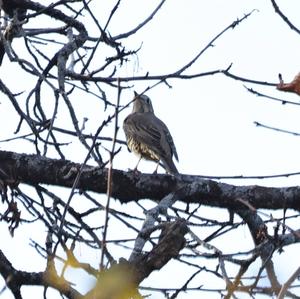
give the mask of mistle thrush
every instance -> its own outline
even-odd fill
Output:
[[[171,174],[178,174],[178,171],[172,159],[173,155],[178,162],[178,157],[172,137],[166,125],[160,119],[155,116],[151,101],[149,97],[145,95],[140,95],[135,92],[134,95],[134,101],[132,113],[128,115],[124,121],[123,126],[125,133],[129,150],[141,156],[134,170],[136,170],[140,161],[142,158],[154,161],[159,164],[160,160],[167,172]]]

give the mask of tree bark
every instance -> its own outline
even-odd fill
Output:
[[[174,176],[162,174],[139,174],[113,169],[113,185],[112,196],[118,199],[123,203],[134,201],[145,198],[149,198],[155,200],[159,200],[168,194],[176,190],[180,190],[181,197],[180,201],[187,203],[197,203],[209,206],[231,209],[250,207],[257,209],[261,208],[274,210],[288,208],[296,210],[300,210],[300,187],[283,187],[279,188],[271,187],[264,187],[255,185],[245,186],[236,186],[211,180],[189,175],[182,175]],[[31,185],[46,184],[64,187],[71,188],[77,175],[81,175],[76,188],[81,190],[92,191],[99,193],[106,193],[108,170],[105,168],[95,167],[86,165],[80,173],[81,164],[65,160],[51,159],[36,155],[20,154],[14,152],[0,151],[0,179],[10,186],[20,182]]]

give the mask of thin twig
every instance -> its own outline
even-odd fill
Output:
[[[283,133],[290,134],[296,136],[300,136],[300,133],[295,132],[282,129],[274,127],[269,126],[256,121],[254,123],[256,126],[268,129],[272,129],[271,130]]]
[[[287,292],[289,287],[294,281],[295,280],[297,279],[300,274],[300,267],[298,267],[298,268],[284,284],[283,284],[281,289],[278,295],[277,299],[283,299],[285,296]]]
[[[282,13],[277,4],[275,1],[276,0],[271,0],[271,2],[275,10],[275,11],[284,21],[291,29],[295,31],[299,34],[300,34],[300,30],[292,24],[288,18]]]
[[[106,241],[108,225],[110,203],[113,185],[112,177],[113,167],[113,162],[115,150],[117,136],[118,128],[119,130],[118,123],[118,118],[120,102],[121,90],[120,81],[118,81],[118,87],[117,104],[115,108],[115,123],[113,139],[112,144],[112,149],[110,153],[110,158],[108,170],[107,189],[107,202],[105,208],[105,218],[103,236],[101,252],[100,265],[100,270],[104,269],[104,254],[106,247]]]
[[[126,38],[133,34],[134,34],[143,27],[151,20],[159,10],[165,2],[167,0],[162,0],[152,13],[151,12],[150,16],[146,19],[140,24],[133,29],[128,32],[121,34],[118,35],[113,37],[112,39],[115,40]]]

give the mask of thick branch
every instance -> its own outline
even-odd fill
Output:
[[[0,249],[0,273],[6,282],[7,286],[12,292],[16,298],[22,298],[21,294],[20,289],[23,285],[48,286],[55,288],[57,290],[63,294],[68,298],[75,299],[79,299],[83,297],[65,281],[58,277],[57,276],[55,280],[53,276],[50,279],[46,272],[29,272],[16,270],[9,261]]]
[[[168,223],[162,231],[157,245],[155,245],[151,251],[140,256],[133,261],[129,262],[125,260],[121,259],[120,263],[114,265],[110,268],[101,272],[97,284],[85,297],[85,299],[92,299],[131,298],[143,298],[138,295],[137,288],[142,281],[151,274],[154,270],[158,270],[165,266],[172,258],[178,257],[180,250],[184,248],[186,242],[184,236],[188,230],[185,220],[179,219],[172,223]]]
[[[188,203],[201,203],[209,206],[213,206],[231,209],[241,208],[245,208],[245,203],[249,203],[253,208],[276,209],[288,208],[300,210],[300,186],[279,188],[271,187],[264,187],[255,185],[249,186],[236,186],[204,179],[196,176],[184,175],[174,176],[158,174],[154,175],[148,174],[137,174],[114,169],[113,174],[113,185],[112,196],[123,202],[135,201],[140,199],[147,198],[158,200],[180,188],[182,196],[179,200]],[[30,185],[47,184],[71,188],[75,178],[80,168],[80,164],[64,160],[51,159],[36,155],[19,154],[12,152],[0,151],[0,178],[7,182],[22,182]],[[100,193],[106,193],[107,183],[107,169],[103,169],[98,167],[85,166],[80,178],[78,186],[78,189],[94,191]]]
[[[185,220],[179,219],[173,223],[168,224],[161,234],[159,243],[153,248],[150,252],[138,257],[134,262],[137,274],[137,282],[139,283],[147,277],[155,270],[159,270],[164,266],[173,258],[178,257],[180,250],[184,248],[185,244],[185,240],[184,236],[188,230]]]

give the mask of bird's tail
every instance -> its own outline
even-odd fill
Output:
[[[179,174],[179,173],[172,159],[161,159],[163,165],[167,173],[169,173],[173,175]]]

